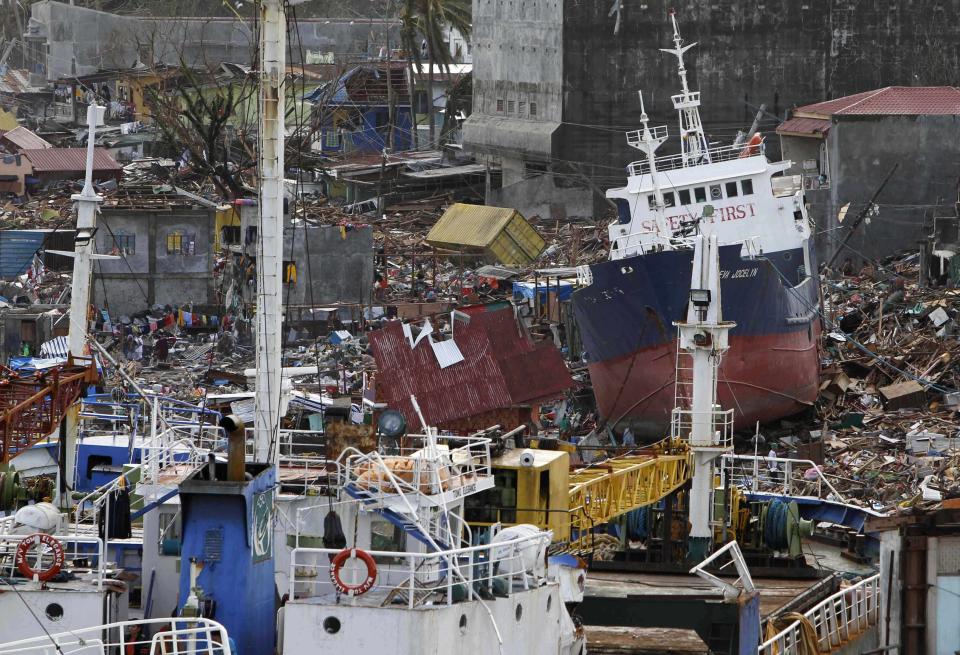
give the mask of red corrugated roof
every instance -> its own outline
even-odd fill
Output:
[[[2,134],[2,138],[8,141],[20,150],[35,149],[46,149],[54,146],[23,126],[19,126]]]
[[[49,148],[47,149],[26,149],[21,152],[32,163],[35,173],[52,172],[81,172],[85,170],[86,158],[86,148]],[[122,166],[112,158],[106,150],[95,148],[94,153],[94,171],[122,171]]]
[[[814,136],[826,135],[830,129],[831,121],[827,119],[807,118],[802,118],[794,117],[779,125],[775,131],[779,134],[802,134]]]
[[[892,86],[801,107],[795,110],[794,115],[799,117],[826,118],[836,115],[953,115],[960,114],[960,89],[948,86],[930,87],[898,87]]]
[[[419,428],[420,422],[412,407],[410,396],[415,395],[428,424],[437,425],[497,409],[554,398],[574,384],[557,349],[550,343],[535,344],[522,332],[510,308],[471,315],[469,324],[458,320],[454,327],[454,339],[465,359],[442,370],[427,339],[422,340],[415,349],[411,348],[398,320],[369,335],[370,348],[377,363],[377,398],[403,413],[409,425]]]

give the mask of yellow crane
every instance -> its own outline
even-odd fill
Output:
[[[495,487],[467,499],[467,519],[474,526],[505,525],[528,523],[553,531],[556,542],[576,542],[593,527],[607,523],[632,510],[656,503],[681,487],[692,477],[693,454],[686,442],[678,439],[666,439],[648,447],[636,449],[629,454],[582,466],[571,467],[569,453],[563,450],[512,449],[493,460]]]

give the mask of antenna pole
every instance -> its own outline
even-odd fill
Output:
[[[257,273],[256,348],[256,380],[254,439],[254,462],[271,463],[275,461],[273,450],[278,441],[281,412],[281,379],[282,283],[284,139],[286,18],[282,0],[264,0],[261,4],[260,78],[259,175],[260,186],[258,207],[260,222]]]

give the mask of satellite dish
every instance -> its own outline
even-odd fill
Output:
[[[406,433],[407,425],[404,417],[398,410],[386,410],[378,417],[378,431],[383,435],[389,437],[399,437]]]

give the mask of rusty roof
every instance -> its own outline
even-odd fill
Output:
[[[864,92],[836,99],[800,107],[794,111],[794,117],[818,118],[824,119],[839,115],[960,115],[960,89],[950,86],[926,87],[912,87],[890,86],[877,90]]]
[[[65,172],[84,171],[86,162],[86,148],[47,148],[45,149],[26,149],[21,152],[32,163],[35,173],[52,172]],[[122,171],[121,165],[114,160],[105,149],[94,148],[94,171]]]
[[[784,122],[778,126],[776,130],[777,134],[795,134],[806,135],[823,138],[829,131],[832,122],[828,119],[808,118],[794,117]]]
[[[574,384],[559,353],[551,342],[533,343],[517,323],[511,308],[471,314],[469,323],[458,320],[454,327],[454,340],[464,357],[463,361],[442,369],[427,339],[423,339],[415,348],[411,348],[399,321],[390,322],[385,328],[369,333],[371,350],[377,363],[377,398],[403,413],[409,425],[420,426],[409,396],[415,395],[427,422],[433,426],[502,408],[538,402],[559,396]]]
[[[9,142],[20,150],[53,148],[51,144],[28,129],[22,126],[19,126],[2,134],[1,138]]]

